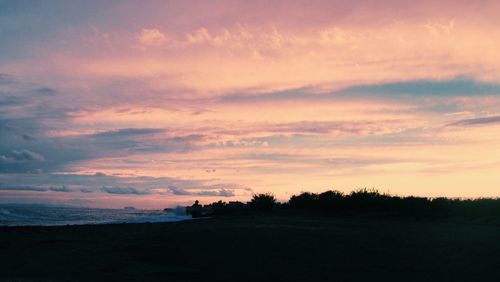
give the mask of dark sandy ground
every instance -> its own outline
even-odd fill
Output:
[[[425,221],[402,219],[336,218],[250,216],[246,217],[206,219],[172,223],[47,227],[22,227],[0,228],[0,281],[125,281],[129,280],[150,281],[370,281],[500,281],[500,225],[471,222],[453,222],[449,220]]]

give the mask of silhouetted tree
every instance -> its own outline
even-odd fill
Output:
[[[376,189],[368,189],[364,188],[357,190],[353,191],[347,196],[348,204],[350,209],[356,211],[364,211],[362,212],[371,211],[376,211],[384,209],[384,205],[389,201],[385,201],[391,196],[379,193]]]
[[[302,192],[301,194],[297,196],[293,195],[290,199],[289,201],[289,205],[291,208],[300,209],[311,209],[316,208],[319,206],[317,204],[318,196],[317,194],[308,192]]]
[[[342,192],[337,191],[329,190],[318,195],[317,199],[318,201],[318,205],[321,210],[325,212],[330,212],[339,211],[343,209],[344,207],[344,196]]]
[[[263,193],[259,194],[254,194],[250,203],[250,205],[254,210],[263,211],[271,211],[275,207],[277,203],[276,199],[274,195],[270,193]]]
[[[209,209],[210,207],[213,214],[214,215],[232,215],[236,214],[241,213],[245,210],[246,205],[244,203],[236,201],[232,201],[228,203],[220,201],[208,205]]]

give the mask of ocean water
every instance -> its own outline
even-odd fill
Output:
[[[123,209],[103,209],[72,207],[63,207],[36,205],[26,205],[2,204],[0,207],[0,226],[46,226],[69,225],[98,224],[129,223],[162,222],[171,222],[191,219],[191,216],[185,215],[184,209],[178,208],[171,211],[155,210]]]

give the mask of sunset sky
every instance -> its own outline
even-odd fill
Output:
[[[272,192],[282,201],[302,191],[318,192],[333,189],[345,192],[364,187],[400,195],[464,197],[500,197],[500,1],[492,1],[182,1],[18,1],[0,0],[0,203],[44,203],[102,207],[124,207],[160,208],[194,202],[249,200],[253,193]]]

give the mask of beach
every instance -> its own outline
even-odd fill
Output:
[[[498,223],[446,219],[438,220],[425,220],[394,218],[282,216],[243,216],[200,219],[179,222],[39,227],[0,227],[0,281],[218,281],[494,281],[500,276],[500,243],[498,239],[500,228]]]

